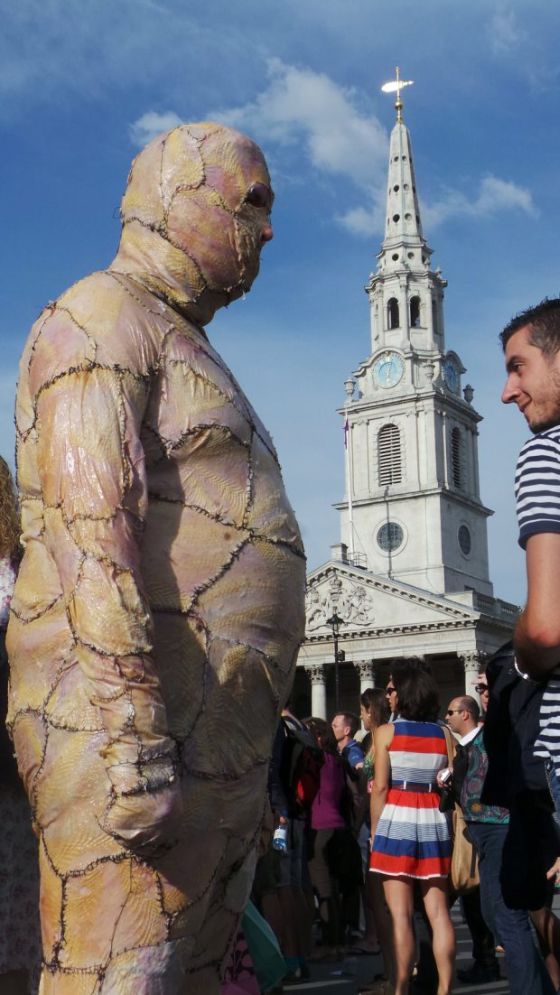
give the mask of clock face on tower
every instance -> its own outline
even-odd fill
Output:
[[[452,361],[446,360],[443,371],[445,383],[453,393],[458,393],[460,383],[458,370]]]
[[[391,388],[397,385],[403,376],[404,370],[404,363],[402,357],[397,353],[393,351],[386,351],[379,356],[375,361],[373,365],[373,374],[375,382],[379,387],[386,388]]]

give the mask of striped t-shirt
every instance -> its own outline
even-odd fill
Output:
[[[515,478],[515,490],[519,531],[519,543],[524,549],[530,535],[545,533],[560,533],[560,424],[536,435],[523,446],[518,459]],[[556,667],[549,678],[543,696],[540,714],[540,730],[535,745],[535,755],[552,760],[556,773],[560,778],[560,667]]]

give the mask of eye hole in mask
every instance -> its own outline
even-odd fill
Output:
[[[268,213],[272,211],[273,195],[272,191],[268,185],[260,182],[252,185],[246,195],[244,201],[252,206],[262,208]]]

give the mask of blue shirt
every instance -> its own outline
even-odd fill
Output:
[[[351,739],[347,745],[342,749],[341,754],[342,757],[350,767],[354,768],[358,765],[364,763],[364,754],[357,740]]]

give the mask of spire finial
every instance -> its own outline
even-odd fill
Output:
[[[396,68],[396,79],[383,84],[381,88],[382,92],[389,93],[396,92],[397,95],[395,104],[395,108],[397,112],[397,122],[402,122],[402,113],[403,103],[401,99],[401,90],[405,87],[413,84],[414,81],[410,80],[402,80],[400,77],[400,70],[398,66]]]

